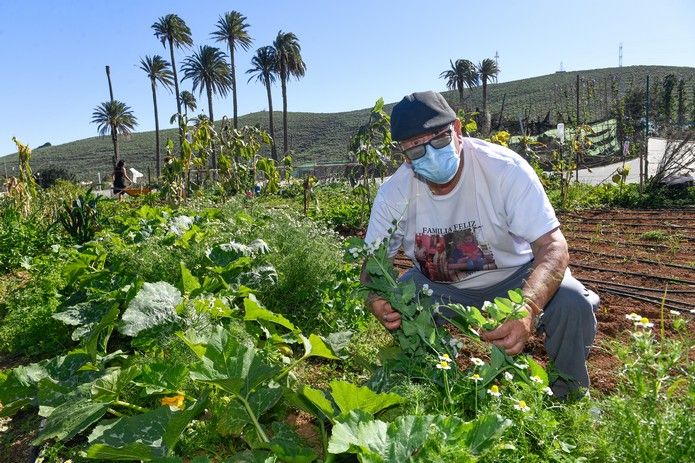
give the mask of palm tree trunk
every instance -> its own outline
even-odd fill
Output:
[[[117,130],[115,126],[111,124],[111,134],[112,142],[114,149],[114,154],[112,159],[114,171],[119,160],[118,143],[118,139]]]
[[[161,174],[160,155],[160,142],[159,133],[158,110],[156,94],[156,84],[154,79],[152,79],[151,83],[153,99],[154,112],[155,122],[155,155],[156,173],[156,177],[159,178]]]
[[[110,71],[110,66],[107,65],[105,68],[108,82],[110,95],[110,101],[113,102],[114,100],[112,85]]]
[[[169,45],[171,62],[173,74],[173,78],[175,86],[175,92],[177,107],[177,121],[179,129],[179,150],[183,157],[183,153],[181,148],[183,139],[183,130],[181,126],[181,106],[179,86],[179,82],[178,80],[174,54],[173,40],[169,37]]]
[[[230,55],[231,76],[232,80],[233,106],[233,125],[235,129],[238,128],[237,100],[237,88],[236,81],[235,60],[234,49],[230,41],[229,45]]]
[[[266,87],[268,100],[269,112],[269,125],[271,140],[271,154],[273,159],[277,162],[278,160],[277,152],[276,148],[274,131],[273,116],[273,111],[271,90],[269,81],[266,81]]]
[[[212,101],[212,88],[210,82],[206,86],[206,90],[208,101],[209,112],[209,116],[210,122],[214,128],[213,106]],[[216,149],[213,142],[211,147],[212,151],[212,169],[215,170],[217,169],[217,156]],[[216,176],[216,173],[213,173],[213,176]]]
[[[287,104],[286,81],[286,77],[281,76],[281,84],[283,104],[283,147],[284,149],[283,154],[286,155],[288,151],[288,137],[287,114]]]

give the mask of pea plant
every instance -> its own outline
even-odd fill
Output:
[[[355,237],[346,243],[346,259],[353,261],[364,260],[371,281],[363,284],[363,292],[376,294],[388,301],[401,316],[401,326],[392,333],[400,350],[390,357],[392,370],[405,372],[412,376],[429,378],[441,386],[447,403],[452,406],[457,400],[470,393],[470,389],[462,386],[466,379],[473,383],[473,393],[475,401],[480,396],[485,397],[485,388],[506,373],[513,372],[518,381],[529,384],[541,383],[547,387],[548,375],[542,366],[526,355],[510,356],[497,346],[490,346],[490,362],[486,363],[479,359],[474,360],[474,372],[470,374],[455,368],[455,359],[462,354],[463,343],[460,338],[451,334],[435,317],[445,321],[457,329],[460,334],[482,345],[479,334],[480,330],[492,330],[509,320],[520,319],[528,315],[521,290],[509,291],[508,298],[498,297],[491,301],[486,301],[481,308],[456,304],[441,304],[431,298],[433,291],[426,285],[419,289],[412,280],[400,281],[388,253],[388,239],[376,244],[366,244]]]

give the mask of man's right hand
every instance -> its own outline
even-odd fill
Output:
[[[401,314],[395,311],[388,301],[382,298],[376,298],[371,298],[369,303],[370,309],[374,315],[382,324],[387,330],[394,330],[400,327],[401,321]]]

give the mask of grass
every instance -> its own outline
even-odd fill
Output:
[[[632,66],[621,68],[610,68],[560,73],[489,85],[489,103],[493,118],[497,120],[504,99],[503,127],[515,133],[519,131],[518,119],[528,116],[530,121],[541,121],[549,114],[551,124],[559,123],[558,114],[574,116],[576,110],[574,89],[577,73],[582,79],[580,98],[580,115],[584,121],[607,120],[612,102],[612,88],[621,76],[624,89],[643,86],[647,74],[653,83],[671,73],[685,78],[690,86],[695,79],[695,68],[664,66]],[[296,166],[318,163],[342,163],[348,160],[348,144],[360,125],[366,123],[372,103],[381,95],[365,96],[365,109],[336,113],[317,113],[289,112],[288,117],[289,140]],[[74,174],[78,180],[97,181],[97,173],[101,174],[102,181],[110,182],[112,145],[109,137],[94,137],[55,146],[50,146],[34,150],[31,164],[35,173],[53,167],[63,168]],[[148,175],[148,167],[154,175],[154,132],[141,132],[121,141],[121,156],[129,165]],[[268,112],[256,112],[239,117],[240,125],[258,125],[267,130]],[[482,105],[482,88],[464,91],[464,105],[471,110]],[[273,112],[276,129],[275,139],[282,142],[282,112]],[[458,94],[454,91],[442,92],[453,107],[459,107]],[[168,138],[176,139],[176,128],[161,131],[162,143]],[[16,164],[16,156],[2,158],[8,168]],[[594,97],[586,99],[587,85],[593,85]],[[393,102],[385,106],[388,113],[393,106]],[[689,99],[693,91],[686,88]],[[267,156],[268,149],[260,153]]]

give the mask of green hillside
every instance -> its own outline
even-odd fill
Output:
[[[587,122],[606,119],[618,89],[628,90],[632,87],[644,87],[646,75],[650,75],[651,85],[670,73],[685,78],[687,83],[686,99],[689,106],[693,104],[693,88],[695,84],[695,67],[644,66],[620,67],[574,72],[561,72],[549,75],[490,85],[488,89],[493,120],[498,121],[503,99],[502,126],[513,132],[519,132],[518,118],[527,118],[527,122],[542,120],[549,114],[552,125],[569,115],[574,119],[576,110],[575,96],[576,76],[580,74],[580,118]],[[366,122],[373,101],[365,101],[366,109],[337,113],[304,113],[290,112],[288,116],[291,148],[295,153],[296,165],[347,161],[347,147],[350,139],[360,125]],[[111,168],[112,145],[109,137],[95,137],[33,150],[32,169],[37,173],[52,166],[65,168],[80,179],[95,180],[99,171],[103,177],[110,178]],[[154,132],[141,132],[121,141],[121,155],[130,165],[145,173],[148,166],[154,167]],[[267,127],[268,121],[267,111],[240,116],[240,124]],[[464,92],[464,106],[470,110],[482,106],[481,95],[482,91],[480,87]],[[282,113],[275,111],[276,140],[282,141]],[[454,108],[460,107],[457,91],[443,93]],[[177,138],[176,129],[162,130],[162,142],[168,137]],[[16,163],[16,154],[2,159],[9,165]],[[385,106],[389,111],[395,102]]]

